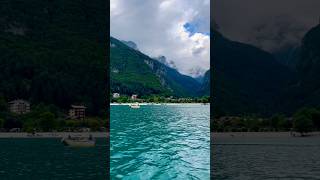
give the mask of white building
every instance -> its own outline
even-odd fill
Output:
[[[30,111],[30,103],[24,100],[18,99],[19,100],[14,100],[9,102],[9,108],[10,112],[18,114],[22,114],[29,113]]]
[[[137,100],[138,95],[134,94],[131,96],[132,101],[133,100]]]
[[[120,94],[118,93],[113,93],[113,98],[119,98],[120,96]]]
[[[71,109],[69,111],[69,117],[72,119],[79,119],[83,120],[85,117],[85,111],[86,107],[81,105],[71,105]]]

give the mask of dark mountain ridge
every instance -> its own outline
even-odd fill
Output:
[[[279,104],[275,103],[280,96],[281,96],[283,87],[286,87],[290,80],[292,73],[289,68],[281,64],[269,53],[253,46],[237,42],[231,41],[223,37],[219,32],[215,31],[214,33],[214,39],[212,43],[214,76],[213,78],[213,101],[217,111],[222,111],[228,114],[247,114],[245,113],[269,114],[277,110]]]
[[[233,115],[242,114],[265,114],[284,113],[290,115],[294,112],[303,107],[318,107],[320,100],[320,25],[318,25],[306,33],[303,39],[300,47],[285,49],[281,52],[273,54],[268,53],[250,45],[231,41],[225,38],[218,32],[214,32],[213,51],[214,77],[214,96],[213,100],[216,113],[225,113]]]

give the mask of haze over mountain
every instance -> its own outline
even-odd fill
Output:
[[[289,47],[301,46],[301,40],[308,31],[319,22],[319,13],[320,1],[316,0],[309,0],[305,1],[297,0],[258,0],[260,1],[252,0],[214,0],[211,4],[215,21],[219,26],[219,31],[223,33],[224,36],[235,41],[253,45],[254,46],[269,52],[280,51]]]

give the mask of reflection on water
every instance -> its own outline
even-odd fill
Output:
[[[139,109],[131,109],[127,106],[111,106],[111,130],[110,137],[111,149],[110,170],[112,179],[180,179],[209,179],[210,159],[209,113],[209,106],[199,105],[183,105],[179,106],[143,106]]]
[[[214,138],[214,144],[212,147],[212,159],[213,157],[212,171],[213,179],[295,179],[320,179],[320,137],[307,137],[303,138],[299,137],[274,137],[270,138],[256,137],[226,137]]]

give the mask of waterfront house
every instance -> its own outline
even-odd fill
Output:
[[[8,131],[11,132],[21,132],[21,129],[19,128],[12,128]]]
[[[134,94],[131,96],[132,101],[133,100],[137,100],[138,95]]]
[[[18,114],[22,114],[29,113],[30,111],[30,103],[27,101],[20,99],[16,100],[14,100],[9,102],[9,108],[10,112]]]
[[[120,94],[118,93],[113,93],[113,98],[119,98],[120,96]]]
[[[82,105],[71,105],[71,109],[69,111],[69,117],[72,119],[79,119],[83,120],[85,117],[85,111],[86,107]]]

